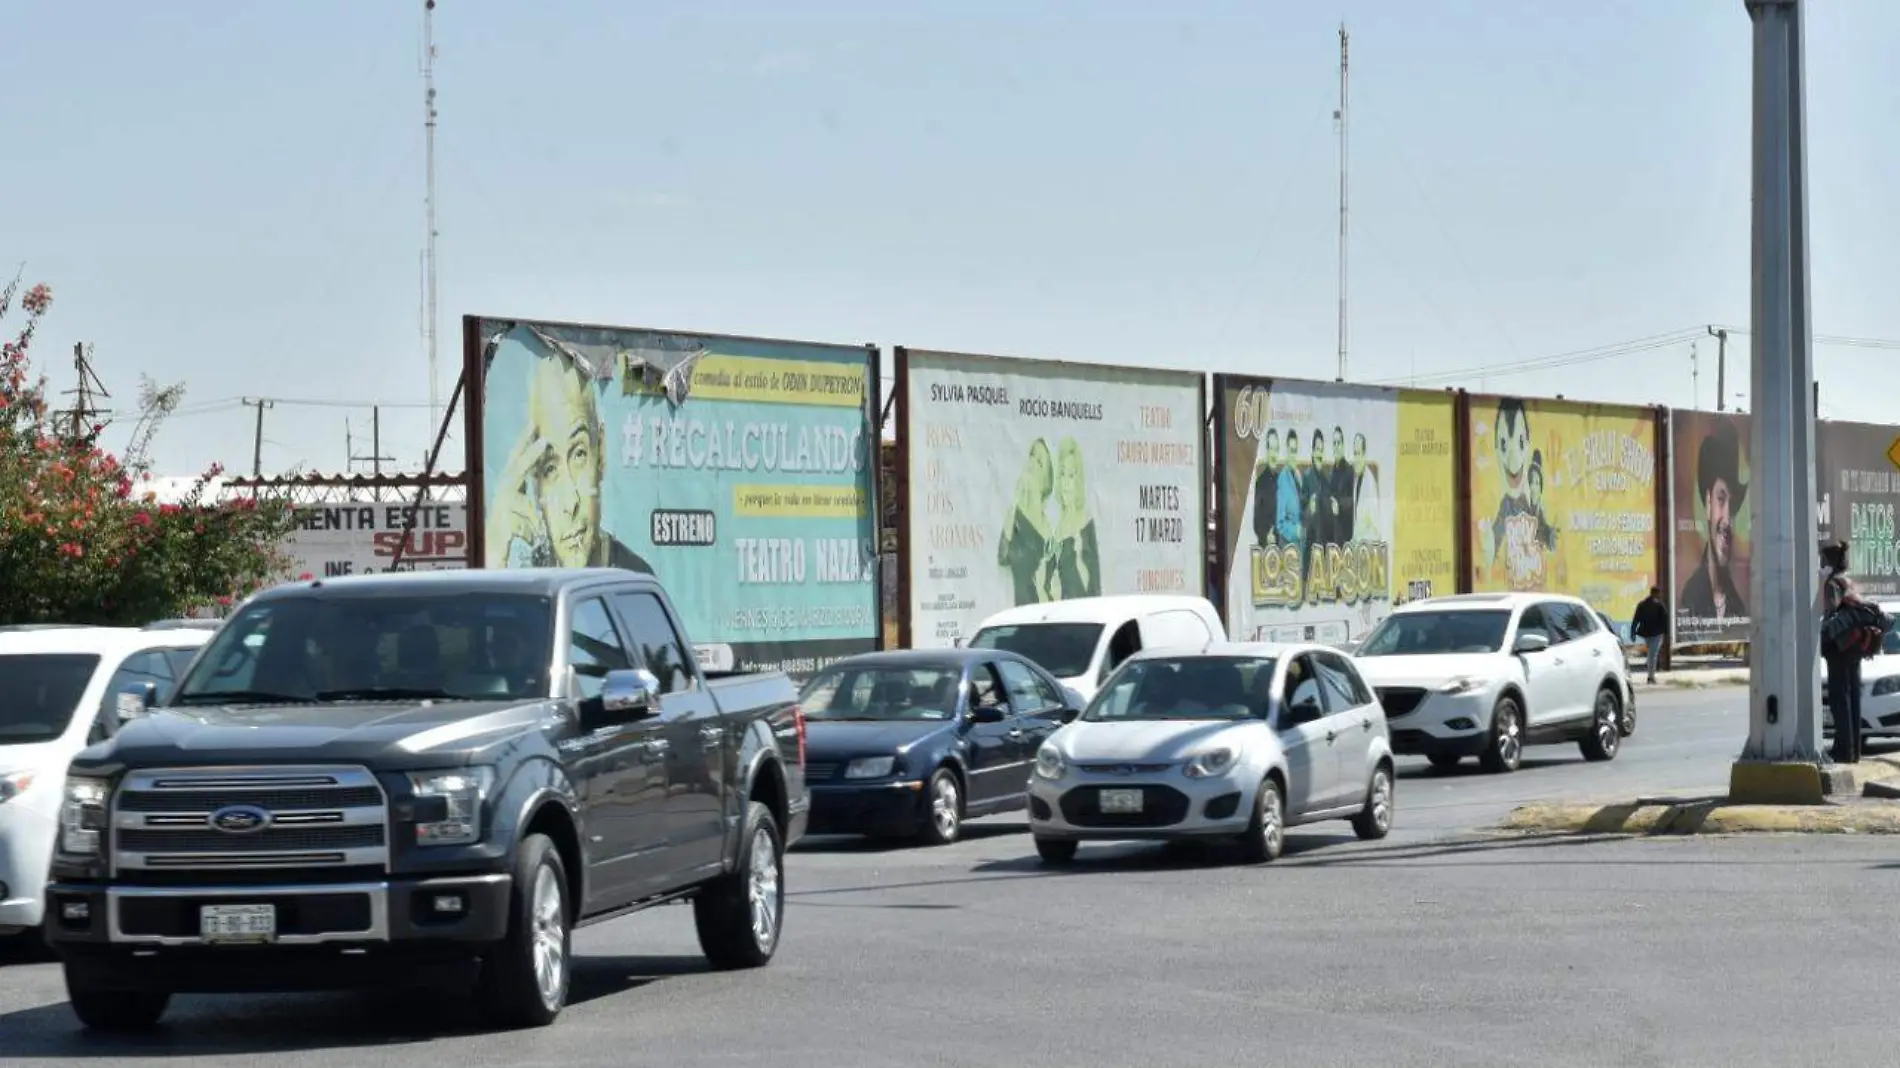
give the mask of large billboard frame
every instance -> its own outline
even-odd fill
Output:
[[[1117,372],[1172,373],[1196,379],[1200,412],[1207,413],[1210,394],[1207,372],[1181,369],[1135,367],[1123,364],[1099,364],[1068,360],[931,349],[899,345],[893,347],[897,502],[897,635],[899,648],[913,648],[914,640],[912,613],[912,571],[910,470],[911,466],[910,358],[911,352],[994,363],[1076,369],[1079,373],[1095,375]],[[1190,523],[1202,543],[1199,559],[1202,580],[1193,595],[1207,597],[1207,497],[1212,470],[1205,417],[1198,421],[1198,486],[1203,498],[1202,514]]]
[[[864,400],[860,414],[864,420],[871,534],[870,545],[876,551],[880,537],[878,503],[881,490],[878,454],[881,439],[882,349],[874,343],[847,344],[686,329],[618,325],[528,317],[464,314],[463,319],[463,366],[461,379],[468,534],[468,568],[486,568],[486,482],[483,458],[486,444],[483,429],[485,415],[488,356],[484,324],[506,325],[507,329],[524,324],[568,330],[686,335],[705,339],[792,346],[857,353],[865,360],[867,379]],[[867,651],[882,647],[883,622],[881,570],[872,564],[873,631]],[[699,639],[688,633],[684,639],[696,645]],[[657,576],[664,586],[665,576]]]

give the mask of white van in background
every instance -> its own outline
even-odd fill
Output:
[[[1026,657],[1056,676],[1086,702],[1092,697],[1111,672],[1132,654],[1147,648],[1191,646],[1204,648],[1208,643],[1225,639],[1225,628],[1211,601],[1199,596],[1140,594],[1078,598],[1024,605],[1000,611],[985,619],[969,641],[969,647],[1001,649]]]

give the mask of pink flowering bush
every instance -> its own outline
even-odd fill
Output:
[[[250,498],[220,502],[206,500],[207,487],[222,470],[216,466],[201,476],[183,502],[161,504],[138,488],[148,472],[128,468],[96,444],[103,426],[56,427],[50,417],[44,377],[33,374],[29,357],[30,343],[53,298],[43,283],[21,293],[18,279],[0,291],[0,325],[6,321],[16,299],[24,320],[11,341],[0,342],[0,623],[44,622],[137,625],[244,597],[283,571],[281,547],[293,521],[287,500]]]

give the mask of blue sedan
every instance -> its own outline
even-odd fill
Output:
[[[814,676],[805,686],[801,701],[807,725],[807,779],[812,795],[810,833],[918,838],[923,844],[942,845],[958,840],[964,819],[1023,808],[1029,770],[1042,743],[1078,709],[1077,696],[1035,663],[1014,653],[987,649],[874,652],[836,662]]]

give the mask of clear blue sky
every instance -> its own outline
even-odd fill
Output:
[[[443,396],[459,363],[459,316],[471,312],[1326,378],[1334,370],[1336,24],[1352,31],[1353,378],[1424,378],[1748,317],[1749,24],[1741,0],[1486,0],[879,3],[441,0],[437,15]],[[158,440],[159,473],[186,474],[213,460],[249,467],[251,423],[239,395],[363,402],[358,408],[281,404],[266,415],[265,469],[342,467],[346,415],[365,433],[372,400],[415,405],[429,396],[419,325],[422,233],[421,1],[173,5],[118,1],[0,8],[8,163],[0,169],[0,263],[54,284],[58,298],[38,352],[65,389],[72,342],[91,341],[108,388],[129,401],[140,373],[189,384],[187,407]],[[1900,20],[1895,0],[1817,0],[1809,12],[1814,317],[1819,333],[1900,339],[1895,266],[1900,79],[1890,59]],[[1639,402],[1693,403],[1685,342],[1629,356],[1456,384]],[[1895,350],[1819,346],[1824,415],[1881,420],[1900,381]],[[387,410],[384,450],[412,464],[426,447],[426,410]],[[1714,406],[1713,341],[1703,341],[1700,401]],[[1746,343],[1731,346],[1734,389],[1746,392]]]

